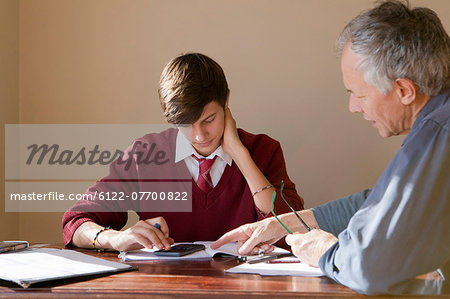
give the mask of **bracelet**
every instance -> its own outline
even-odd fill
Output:
[[[103,251],[106,249],[97,249],[95,246],[95,244],[99,235],[103,232],[107,230],[113,229],[110,227],[112,226],[108,226],[101,229],[101,230],[97,232],[93,240],[93,249],[97,251],[97,253],[105,252]]]
[[[265,190],[273,187],[274,186],[270,184],[252,193],[253,198],[256,194],[257,194]]]

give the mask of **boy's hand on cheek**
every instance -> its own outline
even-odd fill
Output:
[[[225,112],[224,123],[225,121],[224,129],[222,145],[224,151],[228,153],[233,159],[238,149],[244,146],[243,145],[239,138],[237,131],[236,122],[231,113],[230,109],[227,107],[225,107]]]

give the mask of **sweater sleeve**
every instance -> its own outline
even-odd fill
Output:
[[[348,225],[351,218],[359,209],[370,193],[371,189],[367,189],[360,192],[350,195],[311,209],[318,224],[321,229],[331,233],[337,237]]]
[[[447,130],[438,126],[432,121],[426,121],[414,136],[408,136],[408,140],[385,171],[361,207],[350,220],[347,228],[339,234],[337,243],[322,256],[319,262],[320,267],[327,276],[359,292],[367,294],[391,294],[412,292],[410,288],[414,284],[415,277],[441,268],[443,274],[448,272],[450,260],[450,239],[449,235],[450,219],[449,215],[450,207],[449,195],[450,189],[450,168],[449,135]]]
[[[133,146],[132,144],[125,152],[122,160],[118,159],[110,165],[110,172],[108,176],[97,182],[84,193],[93,199],[79,201],[63,215],[62,223],[63,229],[63,241],[66,246],[70,246],[74,233],[82,223],[90,221],[98,224],[102,226],[111,226],[114,230],[119,230],[126,224],[128,217],[127,210],[137,210],[131,200],[117,201],[112,201],[102,200],[101,195],[108,196],[107,194],[130,194],[138,189],[136,163],[132,157],[128,160],[130,150]],[[122,161],[129,161],[128,164]]]

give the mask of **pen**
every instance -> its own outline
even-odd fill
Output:
[[[281,260],[279,261],[275,260],[271,260],[266,262],[271,264],[284,263],[300,263],[300,260],[291,260],[285,261]]]
[[[238,256],[238,260],[241,262],[246,262],[252,259],[255,259],[260,258],[264,256],[264,251],[261,249],[259,250],[257,255],[249,256]]]
[[[285,263],[301,263],[301,261],[293,255],[287,255],[285,256],[280,256],[280,259],[277,259],[268,261],[266,262],[270,264]]]
[[[273,260],[278,258],[278,256],[274,255],[269,255],[271,256],[266,256],[260,257],[253,259],[247,261],[248,264],[252,264],[264,262],[269,262],[267,261]]]
[[[282,254],[267,255],[259,256],[247,256],[239,257],[239,260],[242,261],[246,262],[249,264],[253,264],[262,262],[266,262],[280,258],[285,257],[292,256],[292,254],[290,253],[284,253]]]

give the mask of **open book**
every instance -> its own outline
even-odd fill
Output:
[[[220,254],[224,254],[238,257],[239,255],[237,246],[237,242],[226,244],[216,250],[211,249],[210,245],[214,242],[208,241],[201,241],[192,243],[196,244],[201,244],[205,245],[205,250],[200,251],[184,256],[178,257],[156,256],[153,252],[159,249],[156,248],[152,249],[143,249],[135,251],[123,252],[120,253],[119,256],[123,261],[130,261],[153,260],[171,260],[204,259],[210,259],[216,255]],[[290,252],[281,248],[276,247],[272,254],[279,254],[288,253]],[[173,245],[180,244],[186,244],[187,242],[181,243],[176,243]]]

